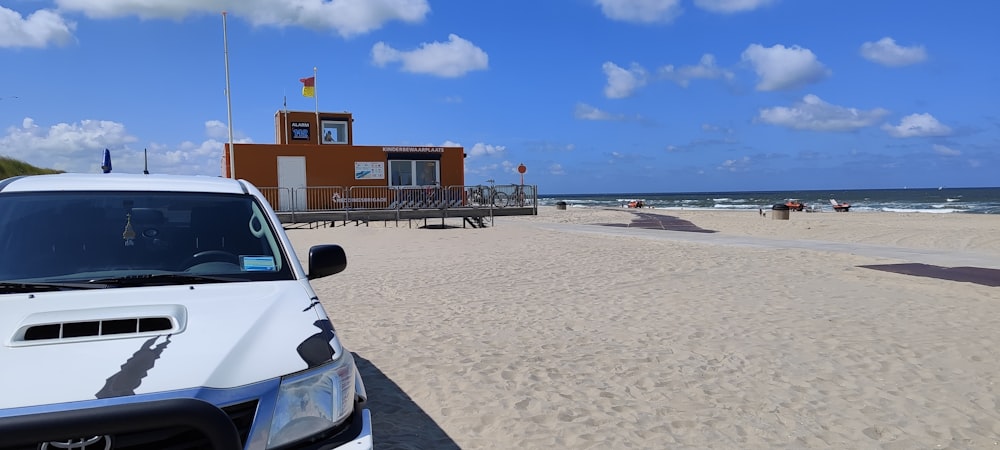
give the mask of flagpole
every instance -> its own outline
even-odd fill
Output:
[[[228,47],[226,11],[222,11],[224,38],[225,72],[227,105],[228,127],[229,169],[230,178],[236,179],[235,172],[235,157],[233,143],[233,131],[232,116],[231,99],[229,69],[229,60]]]
[[[284,118],[282,127],[283,127],[282,135],[284,138],[284,144],[288,144],[288,135],[289,131],[288,120],[287,95],[283,95],[284,114]]]
[[[314,66],[314,72],[313,95],[315,103],[315,111],[317,127],[318,132],[317,133],[318,143],[322,144],[322,125],[319,118],[318,99],[318,94],[316,89],[317,67]]]

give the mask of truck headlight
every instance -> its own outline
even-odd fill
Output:
[[[331,428],[343,422],[353,412],[355,391],[355,363],[351,353],[344,350],[339,358],[324,365],[282,379],[278,393],[268,439],[268,449],[307,438]]]

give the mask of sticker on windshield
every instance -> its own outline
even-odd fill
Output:
[[[131,223],[131,213],[126,213],[126,222],[122,236],[124,242],[124,246],[127,247],[134,246],[134,239],[136,238],[136,234]]]
[[[274,258],[270,256],[241,256],[241,268],[245,271],[275,271],[276,269]]]

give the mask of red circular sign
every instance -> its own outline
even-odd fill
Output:
[[[520,164],[517,168],[518,172],[522,174],[524,174],[526,171],[526,167],[524,164]]]

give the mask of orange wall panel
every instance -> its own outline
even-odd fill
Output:
[[[247,179],[259,187],[278,187],[277,160],[279,156],[301,156],[306,158],[306,178],[307,186],[388,186],[388,154],[382,146],[336,146],[322,145],[234,144],[235,152],[236,174],[238,178]],[[443,186],[464,185],[464,149],[460,147],[447,147],[442,149],[440,164],[440,179]],[[355,161],[360,162],[381,162],[385,164],[386,179],[355,179]]]
[[[275,115],[275,144],[235,144],[235,177],[249,180],[258,187],[278,187],[277,159],[281,156],[305,156],[306,166],[306,182],[308,187],[333,186],[347,187],[358,186],[384,187],[389,185],[389,174],[388,153],[405,153],[426,154],[430,160],[440,156],[440,180],[442,186],[464,186],[464,147],[355,146],[353,136],[353,116],[349,113],[318,113],[319,121],[315,112],[297,111],[277,111]],[[330,120],[346,122],[346,143],[318,144],[322,120]],[[355,180],[355,162],[383,162],[386,178]],[[308,123],[309,134],[309,139],[292,140],[295,123]],[[230,178],[229,144],[224,145],[222,175]]]

